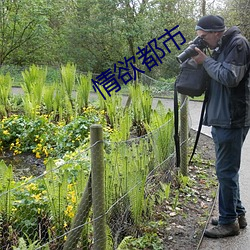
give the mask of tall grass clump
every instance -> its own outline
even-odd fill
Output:
[[[0,117],[3,116],[7,116],[9,109],[10,109],[9,104],[9,98],[11,91],[12,84],[12,80],[10,74],[8,73],[5,75],[0,75]]]
[[[159,101],[155,110],[154,109],[151,115],[151,122],[149,123],[145,123],[145,127],[148,133],[150,133],[150,137],[152,141],[152,143],[154,154],[155,159],[158,163],[162,162],[168,158],[173,151],[174,145],[173,137],[174,125],[173,112],[169,110],[167,112],[161,101]]]
[[[54,102],[55,93],[56,85],[54,84],[51,85],[48,85],[44,90],[43,102],[45,106],[46,111],[45,109],[46,114],[51,114],[53,110]]]
[[[115,142],[111,142],[106,151],[105,184],[106,202],[107,210],[110,210],[108,217],[107,215],[109,225],[114,234],[113,241],[114,239],[114,245],[117,245],[120,237],[123,232],[132,228],[137,228],[142,221],[146,212],[147,208],[144,197],[145,197],[145,193],[146,181],[149,170],[149,166],[152,159],[152,152],[150,149],[147,138],[141,138],[132,140]]]
[[[7,221],[8,223],[11,217],[13,202],[13,196],[10,191],[13,187],[14,179],[12,167],[11,165],[7,166],[6,165],[3,160],[1,161],[0,162],[0,213],[5,216],[6,223]]]
[[[71,102],[72,102],[72,93],[74,89],[76,81],[76,65],[69,63],[67,63],[66,66],[61,66],[61,73],[62,85],[65,90],[68,97]]]
[[[76,101],[76,105],[78,109],[78,112],[81,112],[82,109],[88,107],[90,91],[91,87],[91,83],[92,75],[89,71],[87,75],[81,74],[78,79],[78,84],[76,94],[77,92]]]
[[[42,101],[44,87],[46,82],[47,68],[43,68],[33,65],[29,68],[29,69],[22,72],[23,79],[23,83],[21,83],[21,86],[24,92],[23,102],[24,104],[24,110],[25,114],[29,116],[34,118],[37,114],[38,113],[40,113],[40,109]]]
[[[129,87],[129,91],[131,98],[131,108],[133,116],[133,122],[135,127],[136,125],[138,132],[138,136],[145,134],[144,125],[142,124],[146,123],[150,123],[152,108],[152,101],[153,99],[150,91],[146,89],[142,89],[144,87],[139,84],[135,85],[130,85]]]

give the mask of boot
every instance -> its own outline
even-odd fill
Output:
[[[239,226],[238,222],[235,222],[231,224],[222,225],[224,224],[218,224],[218,225],[213,227],[209,229],[206,229],[204,235],[210,238],[221,238],[231,236],[239,235],[240,231],[239,230]]]
[[[240,215],[238,217],[238,221],[240,229],[244,229],[247,225],[247,223],[246,219],[245,214]],[[218,219],[216,218],[212,218],[211,220],[211,224],[217,226],[218,224]]]

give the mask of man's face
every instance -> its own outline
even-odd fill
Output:
[[[215,49],[218,45],[219,39],[220,41],[221,33],[222,32],[208,32],[201,30],[197,30],[196,32],[198,36],[202,38],[207,43],[209,48],[211,49]]]

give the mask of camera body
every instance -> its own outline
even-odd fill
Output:
[[[195,47],[199,48],[201,50],[205,49],[207,46],[207,44],[201,37],[197,36],[190,44],[181,54],[177,56],[177,59],[179,63],[182,63],[187,60],[187,59],[196,55],[198,55],[199,54],[195,51]]]

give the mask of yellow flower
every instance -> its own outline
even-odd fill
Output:
[[[43,150],[42,150],[46,157],[48,157],[49,154],[46,147],[43,147]]]
[[[72,203],[76,203],[76,196],[74,194],[71,198]]]
[[[72,205],[68,205],[66,209],[66,211],[64,211],[65,215],[70,216],[68,217],[72,218],[74,217],[73,206]]]
[[[22,176],[21,179],[27,181],[31,180],[33,177],[34,176],[25,177],[27,176]]]
[[[30,183],[30,184],[26,186],[26,189],[29,191],[33,191],[37,190],[37,185],[33,183]]]
[[[36,152],[36,158],[40,159],[41,157],[40,153],[38,152]]]
[[[105,110],[101,110],[100,113],[101,115],[105,115],[106,111]]]
[[[13,207],[12,209],[12,213],[13,212],[17,211],[17,208]]]
[[[3,133],[5,135],[9,135],[10,134],[8,130],[4,130]]]
[[[41,199],[41,193],[37,194],[35,196],[35,194],[31,196],[37,201],[40,201]]]
[[[13,154],[16,155],[21,154],[23,152],[21,151],[20,151],[16,149],[16,151],[15,149]]]

